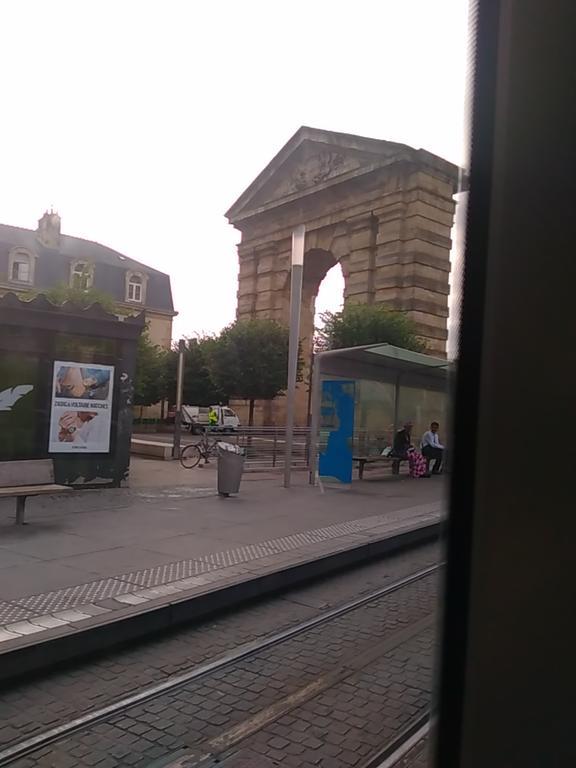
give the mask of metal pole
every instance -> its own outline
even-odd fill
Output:
[[[307,420],[306,425],[310,428],[311,422],[311,413],[312,391],[312,386],[315,356],[314,351],[314,346],[313,344],[310,356],[310,362],[308,382],[308,393],[307,416]]]
[[[393,429],[393,439],[400,426],[399,423],[399,413],[400,391],[400,380],[401,374],[397,373],[395,384],[394,403],[394,413],[393,418],[394,422]]]
[[[181,339],[178,344],[178,360],[177,375],[176,404],[175,419],[173,441],[172,457],[176,459],[180,458],[181,428],[181,424],[183,388],[184,354],[186,347],[186,341]]]
[[[310,443],[309,454],[309,484],[316,485],[317,476],[318,454],[318,440],[320,421],[320,410],[321,400],[320,396],[321,376],[321,358],[315,356],[313,368],[313,372],[311,390],[312,394],[311,399],[311,422],[309,439]]]
[[[305,231],[304,225],[300,225],[293,230],[292,237],[292,252],[290,308],[289,348],[286,425],[285,446],[284,487],[289,489],[291,482],[292,446],[293,439],[294,409],[299,349],[299,335],[304,253]]]

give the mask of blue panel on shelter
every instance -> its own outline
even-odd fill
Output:
[[[355,381],[325,380],[322,384],[322,396],[320,422],[320,429],[327,437],[326,445],[319,458],[319,475],[325,477],[333,477],[344,483],[351,483],[352,479],[353,444],[355,398]]]

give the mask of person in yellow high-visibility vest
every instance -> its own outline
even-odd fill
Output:
[[[209,412],[209,427],[212,428],[218,425],[218,415],[217,411],[213,408],[211,408]]]

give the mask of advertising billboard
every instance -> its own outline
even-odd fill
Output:
[[[114,367],[108,365],[60,361],[54,361],[49,440],[49,452],[68,453],[76,452],[93,453],[107,453],[110,449]]]

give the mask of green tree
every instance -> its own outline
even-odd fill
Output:
[[[227,392],[215,385],[210,368],[210,351],[217,342],[216,338],[209,336],[186,339],[186,348],[184,354],[183,403],[192,405],[207,406],[228,402],[229,396]],[[175,402],[176,397],[178,352],[176,347],[168,353],[166,363],[166,396],[172,406]]]
[[[209,365],[214,382],[224,391],[235,397],[249,400],[249,426],[253,426],[255,399],[269,400],[282,393],[287,387],[287,374],[289,334],[286,328],[271,319],[253,319],[235,322],[224,329],[209,349]]]
[[[139,337],[137,348],[134,384],[134,405],[147,406],[155,404],[164,398],[166,391],[167,367],[167,352],[150,341],[147,328]]]
[[[426,351],[426,344],[418,337],[413,321],[401,312],[391,310],[382,304],[349,304],[337,313],[326,312],[321,315],[323,326],[317,330],[316,347],[319,351],[383,343],[387,343],[409,350],[421,352]]]

